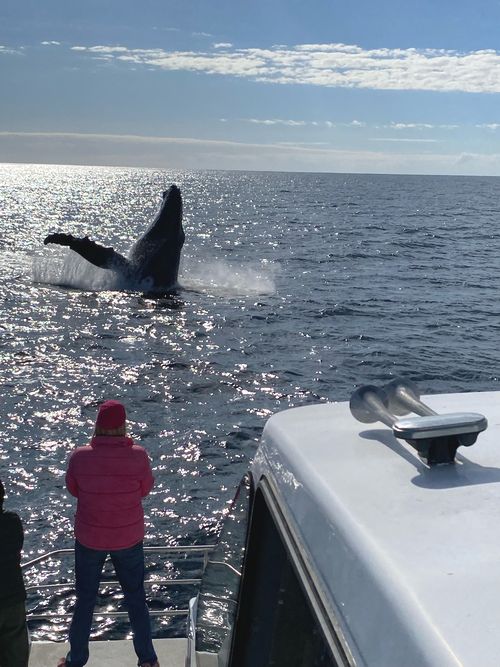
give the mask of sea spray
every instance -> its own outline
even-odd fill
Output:
[[[183,257],[180,262],[179,287],[213,294],[236,295],[273,294],[275,290],[275,278],[279,270],[279,265],[265,260],[240,264],[212,258],[194,257]],[[35,283],[43,283],[92,291],[123,290],[150,292],[151,286],[147,280],[134,284],[127,282],[118,274],[112,271],[98,268],[70,250],[59,248],[51,248],[49,252],[33,259],[32,268],[32,278]]]
[[[275,284],[275,278],[280,266],[265,260],[241,264],[212,258],[210,259],[198,257],[184,257],[181,263],[179,278],[179,283],[186,288],[220,294],[239,295],[272,294],[276,291]]]
[[[50,255],[45,254],[39,257],[34,258],[32,266],[32,276],[34,282],[50,284],[94,291],[115,290],[122,288],[118,275],[114,272],[96,267],[75,253],[66,249],[55,248],[50,250]]]

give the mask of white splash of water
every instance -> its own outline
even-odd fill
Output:
[[[179,278],[179,287],[214,294],[240,296],[275,293],[275,277],[278,271],[278,266],[265,260],[246,264],[236,264],[227,261],[197,257],[183,257],[181,264]],[[91,291],[124,290],[122,289],[149,292],[153,285],[146,280],[139,284],[131,285],[113,271],[98,268],[69,249],[51,248],[41,256],[34,258],[32,265],[32,278],[34,282],[57,285]]]
[[[42,256],[34,258],[32,265],[32,277],[34,282],[57,285],[92,291],[115,290],[123,288],[117,274],[111,271],[98,268],[70,250],[59,248],[53,248]]]
[[[211,258],[191,257],[184,257],[181,263],[179,278],[180,285],[188,289],[219,294],[239,295],[270,294],[276,292],[275,277],[279,270],[278,266],[265,260],[244,264],[236,264],[228,261]]]
[[[6,251],[2,250],[0,253],[0,261],[2,269],[2,276],[4,280],[13,280],[21,277],[27,273],[31,264],[30,254],[17,251]]]

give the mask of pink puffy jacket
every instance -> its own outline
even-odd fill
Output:
[[[143,447],[134,444],[132,438],[117,436],[94,436],[89,445],[78,448],[71,454],[66,475],[66,486],[70,493],[78,499],[75,521],[75,537],[80,543],[89,548],[108,551],[128,548],[140,542],[144,536],[144,517],[141,499],[149,494],[154,483],[148,456]]]

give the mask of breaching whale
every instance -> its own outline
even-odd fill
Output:
[[[79,238],[63,233],[51,233],[44,240],[45,245],[51,243],[69,247],[95,266],[113,271],[123,277],[128,284],[138,284],[147,285],[148,291],[163,292],[176,288],[181,251],[185,238],[182,222],[182,198],[180,190],[176,185],[172,185],[163,195],[163,202],[151,225],[132,247],[127,259],[110,247],[105,247],[89,239],[89,237]]]

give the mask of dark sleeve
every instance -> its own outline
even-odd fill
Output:
[[[14,539],[15,549],[20,553],[22,550],[24,542],[24,532],[22,523],[20,517],[16,514],[14,514],[15,519],[14,522]]]
[[[13,512],[6,512],[1,515],[0,528],[1,542],[0,555],[0,562],[5,559],[10,559],[19,555],[23,547],[24,539],[24,533],[22,523],[20,517]]]

